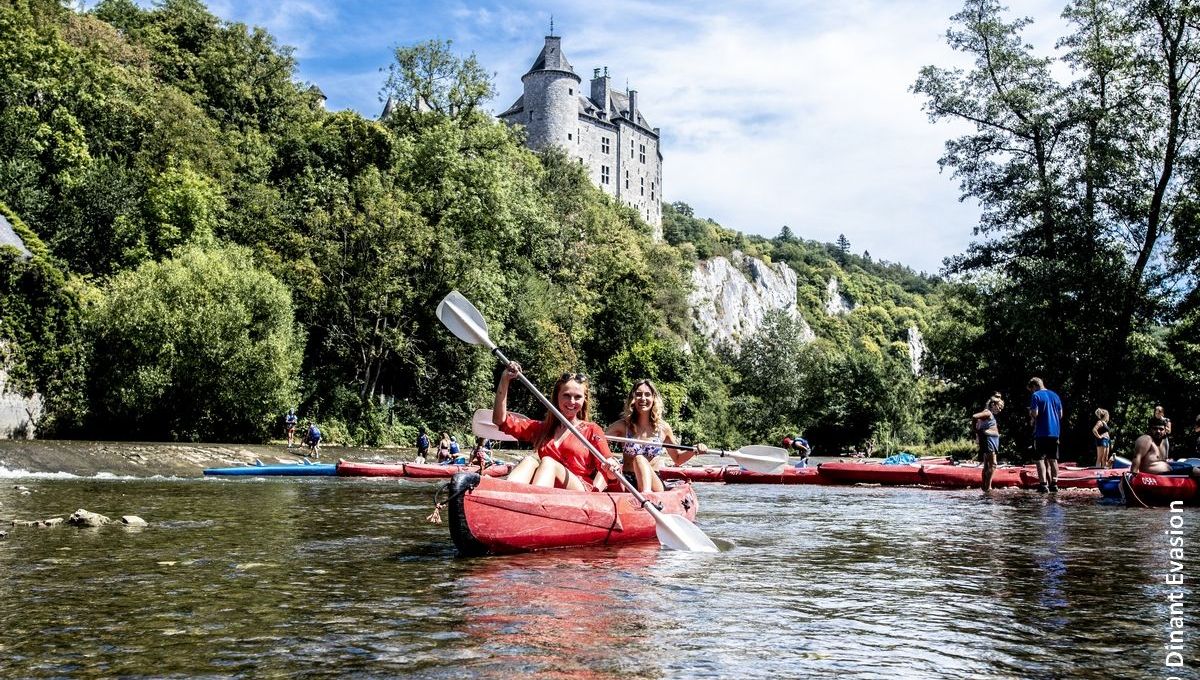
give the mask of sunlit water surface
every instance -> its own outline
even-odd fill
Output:
[[[1026,491],[960,492],[864,487],[698,485],[701,529],[730,548],[716,555],[659,551],[656,546],[561,551],[508,557],[456,559],[446,525],[428,523],[436,484],[390,480],[312,479],[174,480],[24,478],[1,480],[0,519],[42,519],[84,508],[116,517],[135,513],[151,523],[142,530],[111,526],[98,529],[0,527],[10,534],[0,541],[0,677],[324,676],[450,678],[454,677],[987,678],[1196,678],[1193,637],[1200,633],[1200,601],[1190,579],[1200,573],[1194,559],[1200,511],[1182,512],[1185,585],[1167,585],[1170,512],[1102,505],[1092,493],[1063,492],[1055,499]],[[1164,667],[1171,593],[1180,593],[1186,610],[1183,670]]]

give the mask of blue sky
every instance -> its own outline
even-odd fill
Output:
[[[585,82],[594,67],[607,66],[616,86],[638,89],[643,115],[662,130],[664,199],[690,203],[698,214],[743,232],[774,236],[785,223],[801,237],[831,242],[844,232],[855,251],[935,273],[943,258],[965,249],[979,214],[975,205],[958,201],[957,182],[936,166],[946,139],[968,128],[927,122],[919,98],[907,91],[923,64],[966,65],[943,43],[949,17],[962,7],[959,0],[765,0],[760,2],[612,0],[606,2],[351,0],[213,1],[208,6],[219,17],[267,27],[281,43],[295,47],[300,79],[315,83],[326,93],[330,110],[350,108],[375,118],[382,107],[378,97],[394,47],[434,38],[451,39],[457,52],[474,54],[494,74],[499,95],[488,108],[502,112],[520,93],[520,79],[539,52],[552,15],[566,55]],[[1008,3],[1015,13],[1036,19],[1027,37],[1049,55],[1059,28],[1062,1],[1014,0]]]

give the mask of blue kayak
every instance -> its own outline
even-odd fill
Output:
[[[313,463],[305,459],[302,463],[266,465],[256,459],[255,464],[242,466],[221,468],[208,468],[203,470],[203,475],[214,476],[335,476],[337,465],[333,464],[325,464]]]

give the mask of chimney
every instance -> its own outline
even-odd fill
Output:
[[[600,69],[594,69],[594,76],[591,82],[591,98],[595,103],[601,112],[608,112],[609,89],[610,84],[606,66],[603,75],[600,75]]]
[[[635,123],[637,123],[637,90],[628,90],[629,110],[629,119]]]

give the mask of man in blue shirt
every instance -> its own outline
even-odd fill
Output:
[[[1045,388],[1043,381],[1037,377],[1032,377],[1027,385],[1027,389],[1032,393],[1029,405],[1030,422],[1034,429],[1034,446],[1039,483],[1038,492],[1057,492],[1057,481],[1059,446],[1059,440],[1061,432],[1062,404],[1058,395],[1051,390]]]

